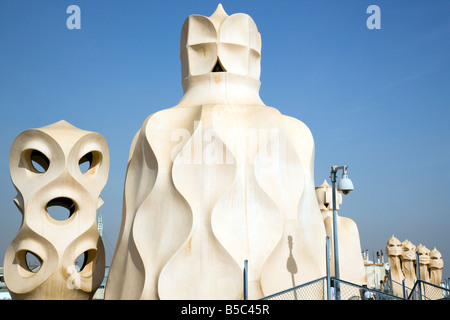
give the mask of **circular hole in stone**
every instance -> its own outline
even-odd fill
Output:
[[[89,173],[87,172],[93,173],[96,171],[94,170],[101,161],[102,156],[100,152],[96,151],[92,151],[87,153],[79,160],[79,168],[82,174]]]
[[[32,150],[30,154],[30,159],[31,165],[34,170],[39,173],[45,173],[48,169],[50,164],[50,160],[41,152],[37,150]]]
[[[87,263],[88,259],[88,251],[85,251],[77,257],[74,263],[77,271],[80,272],[83,270]]]
[[[87,172],[92,166],[93,162],[93,154],[94,153],[90,152],[85,155],[79,160],[79,166],[80,170],[83,174]]]
[[[27,268],[30,272],[37,273],[40,269],[42,265],[42,259],[37,255],[30,251],[26,251],[25,256],[25,263]]]
[[[76,208],[75,202],[71,199],[66,197],[60,197],[52,200],[47,204],[46,209],[48,213],[52,218],[56,220],[61,221],[65,220],[71,217],[74,212],[75,212]]]

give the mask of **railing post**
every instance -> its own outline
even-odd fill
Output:
[[[248,260],[245,260],[244,263],[243,282],[244,281],[243,285],[244,291],[244,300],[248,300]]]
[[[331,288],[330,269],[330,263],[329,244],[329,238],[330,237],[326,236],[326,268],[327,286],[327,300],[331,300]]]
[[[419,300],[422,300],[421,280],[420,273],[419,254],[418,251],[417,253],[416,251],[416,264],[417,276],[417,280]]]
[[[405,282],[407,280],[403,279],[402,282],[403,295],[404,299],[407,299],[408,298],[406,293],[406,289]]]
[[[391,268],[389,268],[389,276],[390,288],[390,292],[387,292],[393,294],[394,294],[393,287],[392,279]]]
[[[447,282],[446,288],[449,290],[450,290],[450,277],[449,279],[448,277]],[[450,298],[450,294],[449,291],[446,291],[446,297]]]

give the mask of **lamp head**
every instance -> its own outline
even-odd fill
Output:
[[[353,184],[351,180],[348,177],[347,172],[348,171],[344,170],[342,177],[338,182],[338,186],[337,187],[338,191],[340,191],[345,195],[349,194],[350,192],[354,190]]]

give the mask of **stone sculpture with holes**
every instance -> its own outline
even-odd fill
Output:
[[[23,216],[21,228],[6,251],[4,262],[4,276],[6,285],[13,299],[91,299],[103,279],[105,270],[105,257],[103,244],[96,225],[96,211],[102,204],[100,193],[107,181],[109,168],[109,154],[106,141],[100,134],[79,129],[64,121],[61,121],[45,127],[27,130],[18,135],[11,148],[9,164],[12,181],[18,193],[14,201]],[[67,217],[52,216],[52,209],[59,207],[67,209]],[[31,267],[29,261],[32,256],[39,265]]]

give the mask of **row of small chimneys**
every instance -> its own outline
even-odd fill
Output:
[[[374,263],[380,264],[384,264],[384,258],[383,251],[381,250],[376,252],[376,261],[374,256],[373,258],[375,262]],[[365,251],[364,249],[361,253],[364,261],[369,262],[369,251],[367,248]]]

